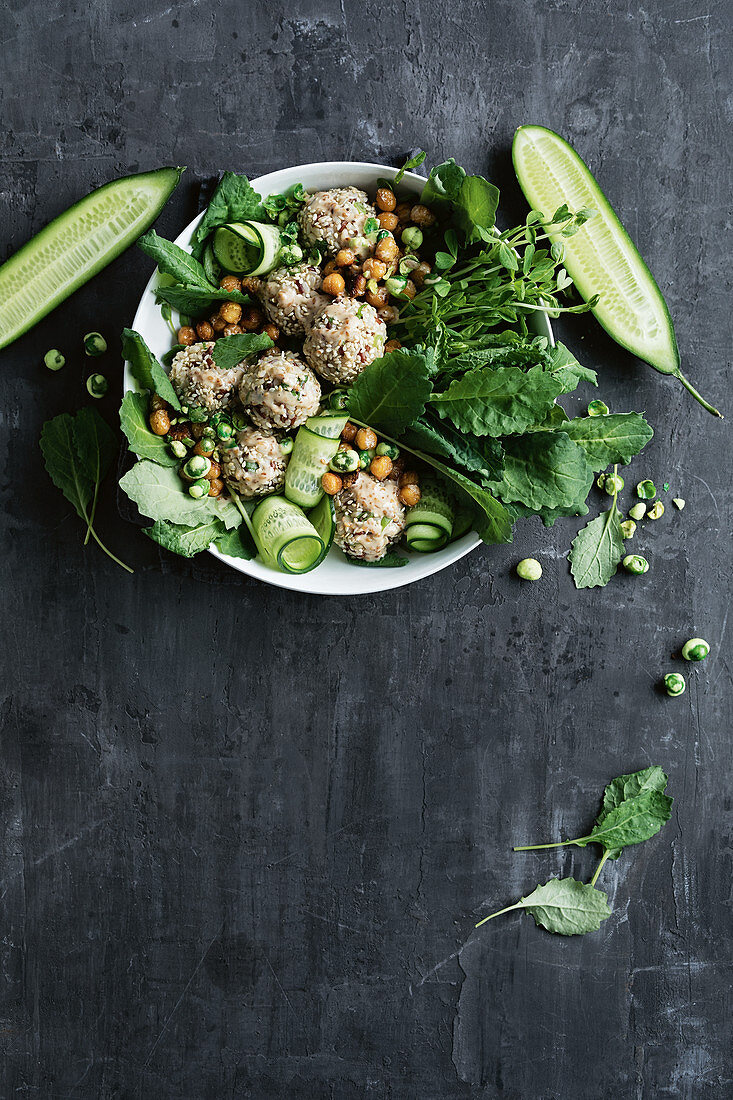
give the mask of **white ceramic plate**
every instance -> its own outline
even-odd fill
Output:
[[[403,552],[409,559],[409,565],[396,568],[363,567],[350,563],[334,545],[322,564],[309,574],[293,575],[278,572],[256,560],[232,559],[212,547],[209,552],[234,569],[272,585],[301,592],[323,595],[356,595],[384,591],[408,584],[444,569],[473,550],[481,542],[476,534],[471,532],[440,551],[422,555]],[[378,177],[393,178],[397,170],[391,167],[361,162],[334,161],[302,165],[275,171],[250,182],[262,196],[283,192],[299,181],[309,191],[353,184],[373,194]],[[156,271],[146,286],[133,322],[133,328],[140,332],[153,352],[160,358],[171,346],[171,333],[155,301]],[[549,322],[543,314],[533,314],[531,322],[534,331],[554,342]],[[424,184],[422,177],[407,172],[400,183],[402,187],[419,195]],[[202,214],[190,223],[176,239],[177,244],[188,249],[192,234],[200,219]],[[124,390],[135,389],[134,381],[126,363],[124,377]]]

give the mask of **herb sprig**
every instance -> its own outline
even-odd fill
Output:
[[[664,793],[668,779],[661,767],[656,765],[639,771],[617,777],[605,788],[601,810],[593,829],[583,837],[555,843],[515,847],[513,851],[529,851],[573,845],[583,847],[595,842],[603,848],[603,856],[589,884],[584,884],[573,878],[552,879],[518,901],[485,917],[474,926],[479,927],[495,917],[511,911],[524,909],[534,917],[536,924],[551,932],[564,935],[576,935],[598,930],[601,923],[612,914],[606,894],[595,886],[607,859],[616,860],[626,847],[638,844],[655,836],[669,819],[673,800]]]

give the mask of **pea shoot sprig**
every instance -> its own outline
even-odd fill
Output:
[[[549,226],[555,236],[569,237],[577,233],[594,213],[585,207],[573,214],[564,203],[547,222],[539,211],[530,211],[524,224],[500,233],[484,233],[480,250],[463,263],[458,262],[458,239],[455,230],[449,228],[444,235],[444,248],[437,249],[432,274],[426,278],[424,288],[401,308],[401,317],[394,325],[403,341],[422,341],[438,326],[444,327],[452,352],[458,352],[479,346],[497,325],[518,323],[526,330],[526,314],[538,311],[555,317],[558,313],[582,313],[591,309],[598,303],[598,296],[577,305],[563,305],[558,296],[573,284],[563,265],[564,247],[561,241],[553,241],[547,249],[536,245],[550,239]]]

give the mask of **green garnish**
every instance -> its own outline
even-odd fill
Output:
[[[705,659],[710,653],[710,646],[703,638],[691,638],[682,647],[682,655],[685,660],[695,662],[699,662]]]
[[[678,673],[667,673],[664,678],[665,690],[670,697],[677,697],[685,693],[686,687],[686,683],[684,677]]]
[[[101,398],[107,393],[109,386],[108,381],[104,375],[96,373],[89,376],[86,382],[86,388],[91,397],[98,399]]]
[[[50,349],[44,356],[44,365],[50,370],[55,372],[63,368],[65,364],[65,357],[56,349]]]

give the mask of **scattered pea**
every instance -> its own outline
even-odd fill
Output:
[[[392,276],[384,280],[384,285],[390,294],[394,295],[398,295],[403,293],[407,285],[407,278],[403,276]]]
[[[647,512],[647,518],[653,520],[659,519],[664,513],[664,504],[658,499]]]
[[[187,453],[187,449],[184,443],[179,440],[175,440],[170,443],[170,451],[176,458],[181,459],[186,457]]]
[[[613,495],[623,490],[625,483],[623,478],[619,475],[610,474],[605,476],[602,487],[608,495]]]
[[[524,558],[516,565],[516,572],[518,577],[523,580],[530,581],[536,581],[540,579],[542,575],[542,566],[535,558]]]
[[[593,417],[605,415],[608,415],[609,409],[605,402],[598,400],[593,400],[588,404],[587,409],[588,416]]]
[[[90,357],[98,357],[104,354],[107,350],[107,343],[103,336],[97,332],[90,332],[84,336],[83,342],[86,355]]]
[[[625,570],[634,575],[642,575],[649,571],[649,563],[643,556],[630,554],[625,556],[622,563]]]
[[[629,509],[629,517],[634,521],[638,522],[644,518],[646,514],[646,506],[643,502],[638,502]]]
[[[624,539],[630,539],[634,537],[637,525],[633,520],[628,520],[621,522],[620,526],[622,533]]]
[[[375,449],[359,450],[359,465],[360,469],[366,469],[370,466],[371,462],[375,456]]]
[[[686,689],[686,683],[684,677],[678,673],[667,673],[664,678],[664,682],[666,691],[669,696],[674,697],[682,695]]]
[[[347,390],[343,389],[335,389],[328,395],[327,402],[329,408],[335,411],[344,411],[348,408],[349,395]]]
[[[300,246],[295,243],[285,245],[281,250],[280,257],[283,264],[290,266],[297,264],[303,259],[303,252]]]
[[[639,498],[643,500],[652,500],[656,495],[656,488],[653,482],[647,479],[637,484],[636,491]]]
[[[105,376],[101,374],[91,374],[86,381],[86,388],[90,395],[95,398],[101,398],[107,393],[109,386],[108,382]]]
[[[292,437],[286,437],[280,441],[280,447],[282,454],[288,454],[292,453],[294,444]]]
[[[56,349],[50,349],[44,356],[44,365],[50,370],[55,372],[61,369],[65,364],[65,357]]]
[[[687,502],[682,498],[673,498],[673,505],[681,512],[684,508]]]
[[[703,638],[691,638],[682,646],[682,655],[685,660],[695,662],[699,662],[705,659],[710,653],[710,646]]]

